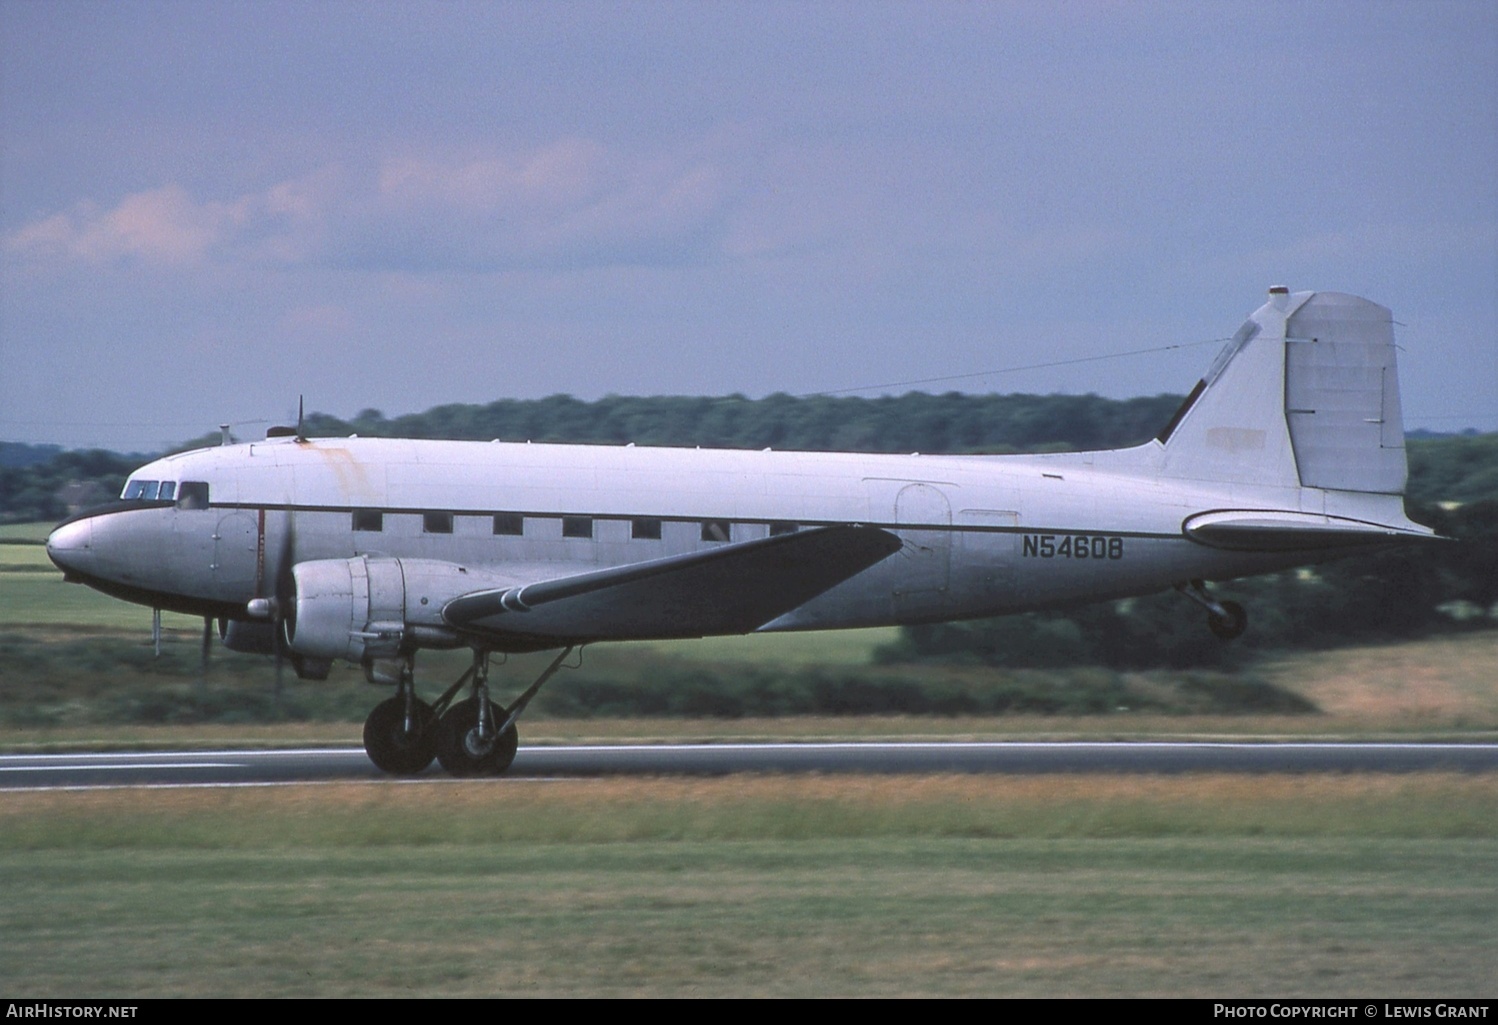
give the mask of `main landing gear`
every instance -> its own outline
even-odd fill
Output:
[[[1248,622],[1247,613],[1241,605],[1230,600],[1218,601],[1208,594],[1202,580],[1193,580],[1185,583],[1175,585],[1177,590],[1207,610],[1208,614],[1207,625],[1214,635],[1225,641],[1236,639],[1245,632]]]
[[[462,777],[497,775],[509,768],[518,750],[518,732],[514,723],[543,684],[555,673],[574,648],[567,646],[531,686],[507,707],[491,701],[488,685],[489,652],[475,649],[471,667],[431,706],[417,698],[414,686],[414,655],[404,658],[395,696],[375,706],[364,724],[364,745],[369,758],[381,770],[396,775],[415,775],[426,769],[435,757],[451,775]],[[467,685],[471,685],[471,696],[455,703],[451,701]]]

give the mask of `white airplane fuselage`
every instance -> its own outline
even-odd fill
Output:
[[[1211,629],[1227,639],[1243,632],[1244,609],[1209,597],[1201,582],[1262,573],[1433,535],[1403,513],[1406,464],[1390,310],[1354,295],[1276,290],[1237,333],[1168,425],[1145,445],[1109,451],[1017,456],[887,455],[284,436],[167,456],[135,471],[120,502],[77,515],[52,531],[47,551],[68,578],[141,604],[220,619],[226,645],[290,657],[299,674],[318,676],[337,659],[363,665],[370,679],[397,683],[396,696],[375,707],[365,725],[366,748],[377,765],[395,774],[421,772],[434,756],[458,776],[503,771],[516,751],[515,720],[561,658],[512,704],[498,708],[487,691],[488,653],[563,648],[586,642],[911,624],[986,616],[1150,593],[1174,586],[1208,609]],[[432,706],[417,698],[412,666],[419,648],[473,648],[474,668]],[[465,681],[474,697],[450,703]]]
[[[1136,450],[1030,456],[887,455],[397,440],[278,438],[169,456],[141,468],[131,480],[207,483],[211,505],[201,510],[165,500],[78,519],[54,532],[49,549],[73,576],[146,604],[204,615],[239,615],[265,585],[293,521],[297,561],[390,558],[438,562],[464,568],[473,586],[500,587],[659,559],[769,536],[772,529],[849,525],[881,528],[900,538],[900,551],[757,629],[832,629],[968,618],[1159,591],[1185,579],[1220,579],[1281,569],[1347,550],[1234,551],[1194,541],[1184,527],[1194,516],[1219,510],[1258,509],[1337,515],[1338,492],[1252,485],[1188,487],[1150,475],[1153,442]],[[434,614],[454,594],[420,594]],[[677,626],[665,621],[650,636],[680,636]]]

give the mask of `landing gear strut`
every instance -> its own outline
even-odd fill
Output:
[[[363,733],[365,749],[372,762],[383,771],[396,775],[414,775],[423,771],[431,762],[436,752],[437,717],[432,707],[417,697],[413,685],[414,659],[409,657],[404,662],[396,695],[376,706],[366,720]]]
[[[1177,590],[1207,610],[1208,614],[1207,625],[1214,635],[1225,641],[1236,639],[1245,632],[1248,622],[1247,613],[1241,605],[1229,600],[1219,601],[1211,597],[1201,580],[1194,580],[1175,586]]]
[[[518,733],[510,719],[501,730],[496,720],[496,709],[490,699],[488,687],[488,652],[474,651],[474,665],[465,676],[472,676],[473,696],[448,708],[438,723],[436,752],[438,760],[451,775],[461,777],[499,774],[510,766],[518,748]]]
[[[424,770],[435,757],[450,774],[461,777],[498,775],[510,767],[518,750],[517,719],[543,684],[559,669],[574,647],[566,647],[531,686],[507,707],[491,701],[488,684],[489,652],[475,649],[471,667],[431,706],[417,699],[412,681],[414,656],[405,659],[396,696],[376,706],[366,721],[364,732],[366,752],[378,768],[396,775],[414,775]],[[453,698],[469,683],[473,691],[470,697],[452,704]]]

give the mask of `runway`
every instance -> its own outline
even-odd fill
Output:
[[[1242,773],[1498,771],[1498,744],[1356,743],[1038,742],[917,743],[800,743],[572,746],[521,747],[511,770],[497,780],[593,776],[722,775],[737,773],[963,773],[996,774],[1236,772]],[[392,779],[375,769],[360,748],[0,755],[0,790],[146,786],[225,786]],[[417,780],[448,779],[436,764]]]

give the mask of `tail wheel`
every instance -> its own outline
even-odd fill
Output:
[[[398,696],[383,701],[373,709],[365,722],[363,734],[365,749],[372,762],[383,771],[396,775],[414,775],[424,770],[431,762],[436,752],[438,722],[432,708],[424,702],[412,700],[410,720],[408,724],[405,698]]]
[[[1229,600],[1220,602],[1223,614],[1210,613],[1208,617],[1208,625],[1213,634],[1224,641],[1236,639],[1244,633],[1248,624],[1247,613],[1241,605]]]
[[[500,774],[510,767],[518,748],[518,732],[513,724],[500,735],[495,732],[496,723],[492,721],[496,710],[491,707],[491,721],[482,732],[479,723],[480,702],[475,697],[453,705],[442,717],[436,729],[436,758],[451,775],[462,777]]]

